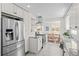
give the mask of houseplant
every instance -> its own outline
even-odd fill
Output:
[[[70,38],[70,33],[71,32],[67,31],[63,33],[64,37]]]

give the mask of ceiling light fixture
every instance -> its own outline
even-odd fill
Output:
[[[27,8],[30,8],[30,5],[28,3]]]

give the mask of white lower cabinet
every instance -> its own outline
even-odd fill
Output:
[[[38,40],[38,50],[39,52],[42,47],[42,37],[39,37]]]
[[[39,37],[32,37],[28,38],[30,39],[30,50],[29,51],[33,53],[38,53],[42,48],[42,37],[41,36]]]

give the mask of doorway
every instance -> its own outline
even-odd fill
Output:
[[[60,21],[55,21],[51,23],[49,23],[50,27],[49,25],[48,37],[48,42],[57,43],[61,42],[60,41]]]

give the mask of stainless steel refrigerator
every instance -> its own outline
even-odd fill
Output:
[[[24,37],[23,32],[23,19],[15,16],[4,13],[2,13],[1,19],[2,17],[1,21],[2,25],[0,26],[2,27],[1,32],[2,32],[1,35],[2,33],[1,40],[1,48],[2,46],[1,51],[1,55],[4,56],[24,56],[25,54],[25,49],[24,51],[25,47],[24,44],[25,46],[24,41],[23,35]]]

